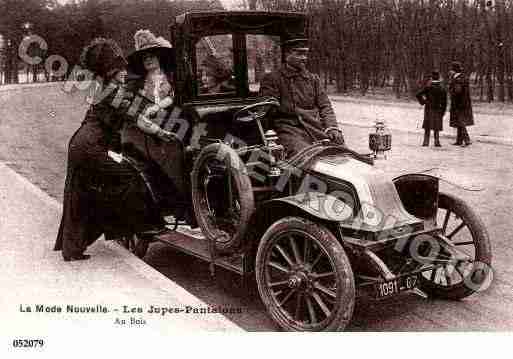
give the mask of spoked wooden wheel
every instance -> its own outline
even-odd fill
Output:
[[[435,269],[422,272],[420,279],[422,290],[434,297],[449,299],[461,299],[488,287],[492,279],[491,261],[492,257],[488,233],[482,221],[470,207],[463,201],[451,195],[440,193],[437,215],[437,223],[442,229],[440,236],[440,248],[437,245]]]
[[[351,319],[355,300],[355,289],[354,278],[350,263],[341,245],[329,230],[322,226],[299,217],[287,217],[276,222],[266,231],[259,246],[256,261],[256,277],[260,296],[273,320],[283,329],[293,331],[330,331],[343,330]]]
[[[225,144],[215,143],[204,148],[199,155],[194,164],[192,175],[192,197],[194,210],[198,223],[206,237],[215,241],[216,249],[221,252],[231,252],[238,248],[247,231],[250,218],[254,210],[254,198],[250,179],[245,166],[236,152]]]

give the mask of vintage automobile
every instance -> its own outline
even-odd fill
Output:
[[[129,161],[140,174],[151,193],[153,208],[171,222],[162,231],[133,237],[123,242],[141,258],[152,241],[164,242],[176,249],[209,262],[212,274],[218,266],[238,273],[244,278],[256,277],[259,294],[271,317],[281,329],[296,331],[326,331],[343,330],[351,320],[356,299],[364,295],[382,300],[408,291],[446,299],[460,299],[485,289],[491,280],[491,249],[486,228],[472,208],[459,198],[439,191],[439,178],[425,173],[412,173],[393,178],[373,166],[373,158],[323,140],[316,143],[290,158],[284,158],[284,150],[272,128],[272,112],[278,106],[277,99],[258,97],[259,81],[267,73],[281,64],[281,41],[292,36],[306,36],[307,20],[305,14],[290,12],[191,12],[177,17],[171,29],[172,42],[176,51],[176,105],[171,114],[153,120],[176,137],[175,141],[165,142],[134,129],[123,132],[123,154],[111,154],[119,161]],[[232,75],[224,80],[230,86],[216,86],[204,64],[228,67]],[[199,226],[199,232],[190,229]]]

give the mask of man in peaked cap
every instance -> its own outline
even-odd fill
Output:
[[[304,38],[292,38],[282,43],[285,62],[280,69],[269,74],[263,78],[260,90],[260,96],[271,96],[277,98],[280,102],[280,108],[275,119],[274,127],[278,134],[281,143],[285,148],[289,158],[317,140],[330,139],[337,144],[344,145],[342,131],[338,128],[335,115],[329,99],[322,86],[319,76],[310,72],[306,68],[309,53],[308,40]]]

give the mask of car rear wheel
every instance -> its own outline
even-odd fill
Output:
[[[251,182],[245,166],[235,150],[224,144],[216,143],[207,146],[202,150],[195,161],[192,173],[192,200],[196,219],[204,234],[209,240],[214,240],[216,249],[221,252],[228,253],[235,251],[239,246],[247,231],[250,218],[254,210],[254,200]]]
[[[355,301],[355,286],[352,268],[343,248],[332,233],[323,226],[299,217],[288,217],[275,222],[265,233],[258,248],[256,259],[256,278],[260,296],[270,315],[281,328],[288,331],[334,331],[343,330],[351,319]]]
[[[421,289],[431,296],[446,299],[458,300],[485,289],[489,286],[493,276],[491,265],[492,257],[489,237],[484,224],[474,211],[463,201],[451,195],[440,193],[439,198],[437,216],[437,223],[442,229],[441,236],[449,248],[445,248],[443,243],[435,254],[438,260],[446,261],[446,264],[438,264],[434,269],[422,272],[420,277]],[[454,255],[462,254],[465,259],[459,259]]]

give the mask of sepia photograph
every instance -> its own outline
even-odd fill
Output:
[[[510,225],[513,212],[513,1],[503,0],[0,0],[0,337],[7,352],[41,354],[66,348],[85,353],[91,348],[78,349],[87,336],[98,352],[112,345],[112,338],[124,340],[124,351],[151,341],[167,343],[189,334],[188,346],[196,346],[205,333],[212,333],[205,350],[223,333],[247,340],[262,331],[272,343],[278,332],[331,332],[315,339],[367,345],[371,336],[383,345],[400,344],[428,333],[430,341],[477,342],[482,336],[513,331],[513,272],[506,259],[513,254]]]

